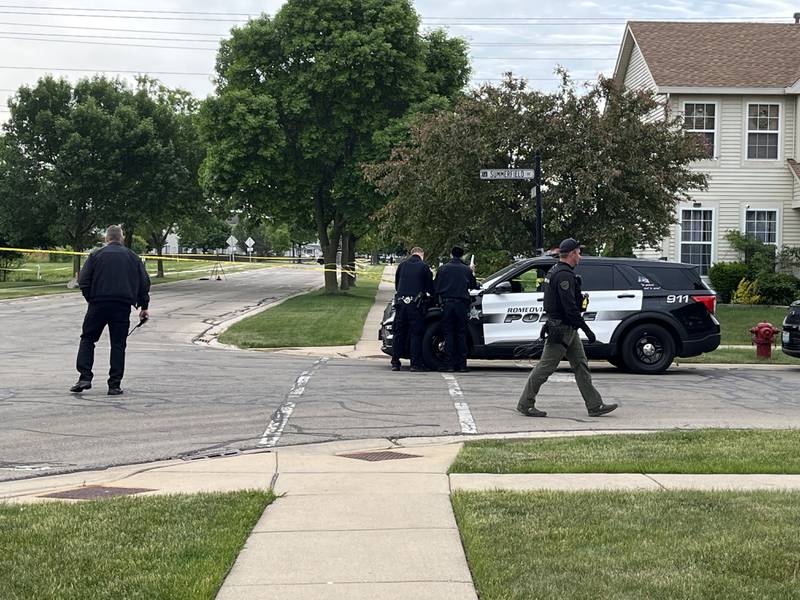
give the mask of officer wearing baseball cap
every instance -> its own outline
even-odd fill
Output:
[[[573,271],[581,259],[581,245],[576,239],[569,238],[562,241],[559,247],[559,262],[548,272],[544,282],[544,308],[547,318],[543,330],[545,343],[541,358],[530,375],[516,409],[525,416],[546,417],[546,412],[535,408],[535,400],[540,388],[557,368],[559,363],[565,355],[569,361],[590,416],[600,416],[616,409],[617,404],[604,404],[598,390],[593,386],[586,355],[577,330],[583,330],[590,344],[596,343],[596,338],[581,314],[585,307],[579,279]]]

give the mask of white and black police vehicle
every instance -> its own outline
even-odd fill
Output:
[[[784,354],[796,358],[800,358],[800,299],[792,303],[783,322],[782,341],[782,350]]]
[[[584,318],[598,339],[590,345],[580,331],[588,359],[605,359],[616,366],[636,373],[655,374],[664,372],[676,357],[690,357],[715,350],[720,345],[720,325],[715,316],[716,294],[705,285],[695,265],[638,259],[590,257],[584,256],[575,272],[581,277],[582,291],[590,297]],[[548,318],[544,312],[542,286],[546,273],[559,260],[551,255],[518,261],[485,279],[480,290],[473,291],[468,328],[468,357],[475,359],[516,359],[520,346],[533,344],[527,356],[539,357],[545,341],[540,339],[541,328]],[[434,305],[427,310],[423,350],[426,366],[435,370],[444,366],[444,341],[440,325],[441,309]],[[379,335],[384,353],[392,355],[393,306],[390,302],[385,311]]]

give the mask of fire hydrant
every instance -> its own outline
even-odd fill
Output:
[[[749,330],[752,335],[752,342],[756,345],[757,353],[757,357],[763,359],[771,359],[772,347],[775,335],[780,334],[780,329],[775,328],[771,323],[765,322],[761,322]]]

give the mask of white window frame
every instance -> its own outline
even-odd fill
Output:
[[[744,121],[744,138],[743,157],[745,161],[775,163],[782,160],[783,152],[782,148],[783,140],[782,129],[785,112],[783,102],[778,100],[757,100],[745,102]],[[749,130],[750,107],[755,105],[773,105],[778,106],[778,128],[775,132],[768,130]],[[749,133],[773,133],[777,134],[777,154],[776,158],[749,158]]]
[[[689,241],[685,242],[682,240],[683,226],[683,210],[698,210],[711,212],[711,247],[709,268],[714,265],[717,259],[718,238],[717,231],[717,207],[707,205],[697,207],[690,203],[678,205],[678,219],[676,241],[676,260],[682,263],[682,247],[684,243],[690,244],[693,243],[709,243],[707,242],[693,242]],[[707,279],[708,275],[701,272],[701,276]]]
[[[685,120],[686,108],[686,104],[697,104],[714,105],[714,119],[715,127],[713,131],[714,135],[714,144],[713,155],[712,155],[700,160],[719,160],[720,124],[721,117],[720,112],[720,103],[716,100],[692,99],[691,100],[682,100],[682,114]],[[698,133],[707,133],[712,130],[692,130],[684,128],[687,132]]]
[[[751,204],[749,208],[745,206],[742,211],[742,226],[741,231],[743,235],[747,236],[747,212],[754,211],[765,211],[774,212],[776,216],[776,240],[774,243],[770,242],[764,242],[773,245],[777,248],[780,248],[782,243],[781,235],[782,215],[781,207],[773,204],[765,205]]]

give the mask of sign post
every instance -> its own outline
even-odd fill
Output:
[[[534,169],[510,168],[486,169],[480,169],[480,179],[485,180],[534,180],[534,186],[531,191],[531,197],[535,200],[536,222],[536,249],[539,254],[544,254],[543,241],[542,208],[541,189],[541,154],[537,151],[534,156]]]
[[[252,264],[252,258],[254,250],[255,241],[250,237],[249,236],[245,242],[246,250],[249,255],[250,261]]]
[[[228,247],[228,251],[230,255],[230,260],[235,262],[235,254],[237,247],[238,239],[232,235],[226,240]]]

